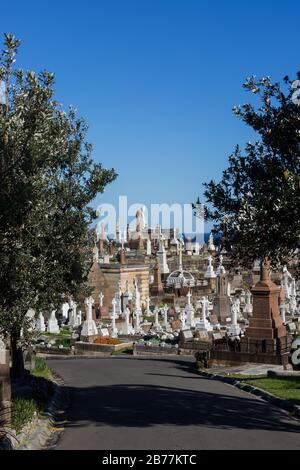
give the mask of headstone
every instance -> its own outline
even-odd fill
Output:
[[[50,333],[55,334],[59,333],[60,330],[59,329],[58,323],[55,315],[56,311],[54,310],[53,310],[49,319],[47,327],[47,332]]]
[[[118,329],[116,327],[116,306],[117,302],[115,298],[112,301],[112,308],[113,306],[112,315],[112,330],[111,334],[112,338],[117,338],[118,334]]]
[[[79,327],[82,323],[82,314],[81,310],[79,310],[77,316],[77,324]]]
[[[194,337],[192,331],[190,330],[182,330],[180,334],[182,339],[184,342],[193,340]]]
[[[292,334],[297,332],[297,329],[295,323],[291,322],[289,323],[287,323],[286,328],[287,326],[287,330],[289,333],[293,333]]]
[[[223,275],[226,274],[226,271],[223,265],[223,257],[224,256],[220,255],[219,260],[219,265],[216,272],[217,276]]]
[[[127,335],[131,335],[133,332],[133,328],[130,322],[130,311],[128,307],[127,306],[124,313],[125,315],[125,324],[123,328],[123,334]]]
[[[150,308],[150,298],[148,297],[147,296],[145,300],[146,302],[146,316],[150,316],[151,315]]]
[[[103,307],[104,295],[102,292],[100,292],[99,297],[99,305],[101,309]]]
[[[163,314],[164,320],[163,326],[165,330],[168,330],[169,326],[168,321],[168,308],[166,305],[163,310]]]
[[[42,312],[40,312],[37,319],[36,324],[36,331],[42,333],[46,331],[44,316],[43,316]]]
[[[215,341],[222,340],[223,337],[221,333],[213,333],[213,340]]]
[[[206,271],[204,275],[204,278],[207,279],[215,279],[217,277],[212,264],[212,257],[213,256],[209,255],[208,260],[208,266]]]
[[[68,304],[67,302],[63,304],[62,307],[62,314],[63,318],[68,319],[68,313],[70,308],[69,303]]]
[[[160,324],[158,318],[158,314],[159,312],[157,307],[156,306],[154,311],[155,321],[154,326],[156,329],[160,329]]]
[[[86,319],[83,325],[81,332],[81,338],[88,341],[92,340],[94,337],[98,336],[98,331],[94,319],[93,321],[92,309],[94,302],[93,298],[91,297],[90,297],[85,300],[86,312]]]
[[[107,337],[111,336],[109,334],[109,330],[106,328],[100,328],[99,331],[99,335],[102,337]]]
[[[78,327],[77,318],[77,304],[73,301],[70,302],[69,319],[68,326],[72,328],[75,328],[77,325]]]
[[[232,322],[230,328],[229,326],[228,335],[232,338],[236,338],[240,337],[241,331],[241,329],[238,324],[238,318],[239,306],[238,299],[236,299],[233,304],[232,307]]]
[[[211,231],[208,242],[208,251],[213,252],[217,251],[216,250],[214,243],[213,235]]]

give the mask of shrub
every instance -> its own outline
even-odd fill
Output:
[[[20,398],[16,398],[12,400],[11,411],[12,426],[18,434],[24,426],[30,422],[34,415],[37,411],[37,405],[33,399]]]

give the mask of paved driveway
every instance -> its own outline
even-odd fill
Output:
[[[96,359],[50,360],[49,365],[63,377],[70,390],[71,404],[68,426],[56,449],[102,449],[106,450],[123,449],[167,450],[234,449],[300,449],[300,423],[277,409],[257,398],[226,384],[198,376],[192,369],[191,358],[146,358],[124,357],[105,357]]]

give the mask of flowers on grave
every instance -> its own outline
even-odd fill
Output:
[[[116,345],[121,344],[121,341],[117,339],[105,337],[99,337],[95,339],[94,344],[111,345]]]

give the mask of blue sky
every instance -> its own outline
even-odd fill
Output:
[[[232,113],[231,108],[252,98],[241,88],[244,78],[252,74],[280,79],[287,74],[294,76],[299,68],[299,2],[287,0],[214,0],[88,0],[84,2],[64,0],[47,2],[14,0],[13,4],[2,1],[0,16],[1,32],[13,32],[22,42],[18,62],[20,66],[34,70],[47,69],[56,73],[56,97],[66,106],[73,104],[90,125],[89,139],[94,145],[94,159],[109,167],[115,167],[120,176],[95,203],[106,202],[116,203],[119,193],[128,195],[130,203],[185,203],[193,201],[202,191],[202,183],[212,178],[219,178],[229,155],[237,143],[243,144],[254,136]]]

